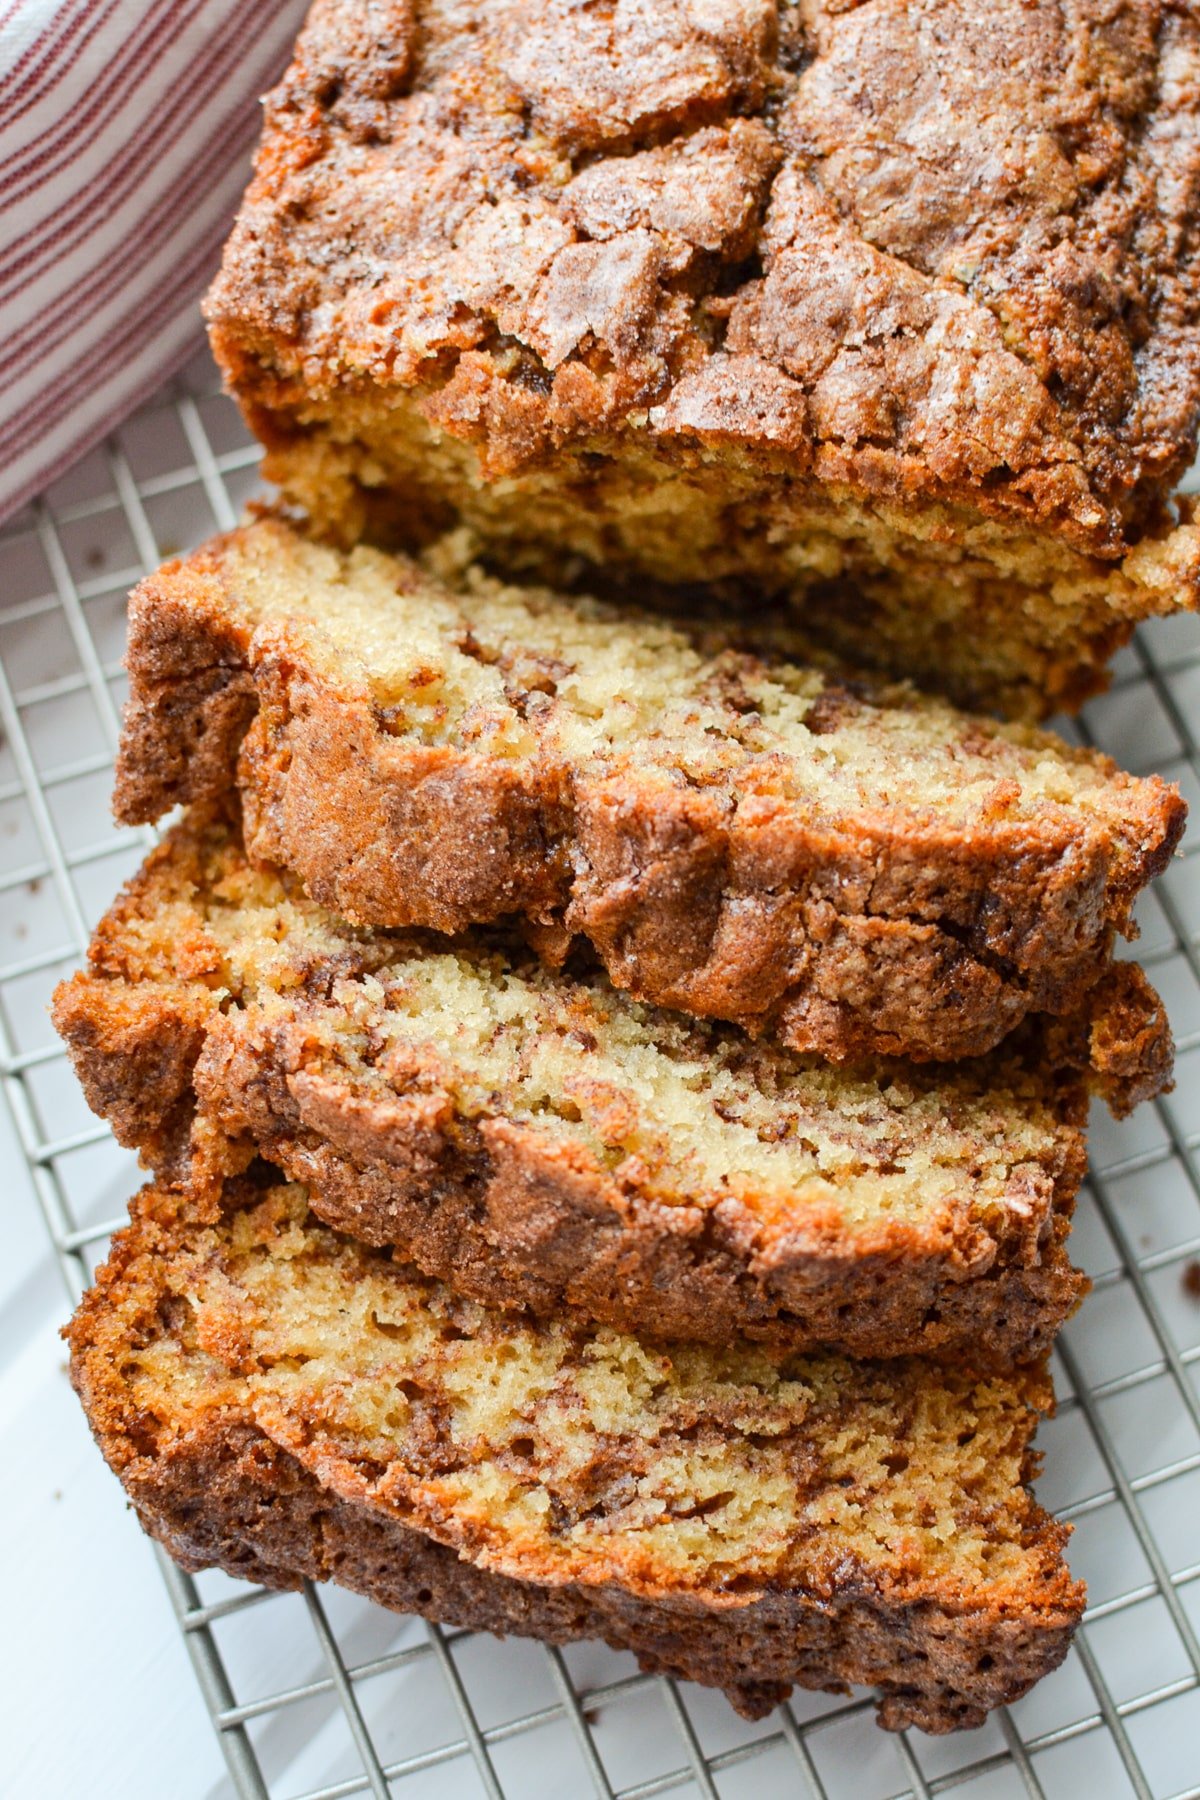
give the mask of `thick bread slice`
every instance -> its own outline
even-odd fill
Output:
[[[176,1193],[147,1189],[68,1330],[73,1378],[101,1447],[149,1530],[189,1569],[215,1565],[279,1588],[328,1577],[391,1606],[454,1622],[564,1641],[594,1634],[637,1655],[643,1666],[719,1686],[745,1715],[762,1715],[793,1686],[878,1685],[880,1723],[942,1731],[976,1724],[1062,1661],[1085,1599],[1061,1560],[1067,1532],[1038,1508],[1025,1485],[1037,1467],[1029,1439],[1051,1393],[1044,1372],[981,1376],[922,1363],[773,1358],[754,1348],[649,1350],[629,1336],[509,1323],[314,1223],[299,1187],[250,1190],[227,1191],[220,1213],[201,1219]]]
[[[117,813],[127,821],[154,819],[176,803],[222,795],[238,773],[251,856],[296,870],[313,896],[361,923],[454,930],[516,914],[551,957],[576,933],[595,945],[614,983],[651,1002],[726,1020],[836,1059],[879,1053],[947,1060],[986,1052],[1031,1012],[1067,1013],[1097,984],[1142,886],[1168,862],[1186,813],[1174,786],[1121,774],[1108,759],[1025,728],[999,726],[898,688],[874,695],[807,668],[705,649],[669,623],[544,592],[501,587],[467,568],[448,585],[414,562],[361,548],[345,557],[307,541],[282,522],[261,522],[168,565],[133,594],[129,659],[132,689],[118,770]]]
[[[830,1344],[853,1354],[968,1353],[1005,1364],[1040,1356],[1086,1286],[1064,1245],[1084,1162],[1084,1082],[1030,1047],[951,1069],[881,1061],[839,1068],[631,1002],[598,974],[553,975],[501,940],[456,943],[350,927],[271,873],[252,871],[232,828],[196,819],[173,831],[96,931],[88,971],[59,987],[54,1011],[91,1104],[156,1169],[204,1194],[259,1153],[310,1185],[313,1209],[330,1224],[400,1253],[484,1303],[554,1316],[565,1309],[658,1337],[724,1342],[738,1334],[791,1348]]]

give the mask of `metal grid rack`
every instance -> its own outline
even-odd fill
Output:
[[[338,1591],[273,1596],[214,1575],[190,1580],[162,1558],[163,1574],[230,1772],[230,1793],[259,1800],[335,1800],[342,1796],[621,1796],[827,1796],[829,1800],[898,1800],[951,1792],[979,1800],[1080,1794],[1183,1800],[1200,1798],[1200,836],[1142,905],[1140,955],[1170,1004],[1179,1047],[1177,1092],[1119,1128],[1096,1116],[1091,1177],[1081,1199],[1073,1244],[1096,1289],[1063,1336],[1055,1363],[1061,1410],[1040,1436],[1047,1455],[1041,1498],[1076,1527],[1071,1563],[1089,1579],[1092,1606],[1065,1667],[978,1732],[942,1739],[877,1732],[869,1698],[802,1694],[755,1727],[738,1720],[719,1696],[638,1673],[632,1659],[589,1644],[560,1651],[446,1630],[393,1616]],[[0,964],[0,1077],[71,1300],[87,1282],[137,1178],[131,1162],[84,1109],[44,1013],[52,984],[78,963],[89,929],[152,835],[111,829],[107,803],[121,695],[125,590],[164,555],[232,523],[255,483],[256,454],[201,350],[182,375],[0,536],[0,941],[22,952]],[[1120,659],[1113,691],[1090,707],[1080,729],[1133,769],[1161,768],[1200,804],[1200,750],[1189,717],[1200,717],[1200,622],[1180,619],[1148,628]]]

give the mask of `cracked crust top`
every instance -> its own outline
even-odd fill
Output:
[[[523,917],[547,960],[560,959],[573,933],[591,941],[616,984],[660,1005],[727,1020],[837,1059],[880,1052],[943,1060],[986,1052],[1030,1013],[1070,1014],[1106,995],[1114,930],[1128,930],[1137,893],[1169,861],[1186,813],[1174,787],[1121,774],[1109,760],[1021,726],[998,726],[913,694],[714,649],[703,633],[541,590],[505,587],[461,566],[439,580],[426,565],[363,548],[344,556],[268,520],[207,545],[143,583],[131,600],[130,695],[118,765],[117,812],[129,822],[156,818],[180,801],[219,800],[237,777],[252,858],[294,870],[317,900],[362,923],[455,931],[508,916]],[[1110,1089],[1121,1106],[1169,1078],[1170,1040],[1160,1022],[1151,1056],[1136,1053]]]
[[[337,395],[419,388],[435,421],[477,444],[491,473],[518,468],[563,445],[630,428],[663,438],[689,431],[784,455],[788,472],[893,501],[966,502],[976,513],[1026,522],[1093,556],[1116,559],[1162,526],[1164,497],[1194,450],[1200,387],[1196,221],[1200,214],[1200,33],[1191,7],[1157,0],[861,0],[494,0],[484,9],[449,0],[317,0],[284,84],[270,97],[258,169],[209,304],[217,354],[250,408],[301,416]]]

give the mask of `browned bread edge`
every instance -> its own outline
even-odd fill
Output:
[[[226,554],[237,533],[162,569],[133,592],[130,611],[130,694],[117,770],[115,813],[127,823],[155,819],[176,804],[220,798],[237,778],[251,856],[296,871],[313,897],[359,923],[455,931],[515,914],[551,961],[577,932],[594,944],[614,982],[644,1000],[776,1036],[792,1047],[841,1060],[875,1053],[945,1061],[984,1053],[1031,1013],[1074,1011],[1109,965],[1114,931],[1127,925],[1136,893],[1169,863],[1187,814],[1177,790],[1155,777],[1139,785],[1142,841],[1117,863],[1097,832],[1072,834],[1053,821],[974,829],[903,825],[879,809],[818,829],[774,808],[744,808],[730,820],[712,795],[689,788],[641,793],[636,779],[499,759],[391,736],[364,687],[320,673],[286,629],[248,633],[228,609]]]
[[[1082,1612],[1084,1593],[1060,1560],[1067,1532],[1036,1507],[1029,1527],[1042,1548],[1043,1577],[1020,1604],[969,1604],[948,1585],[945,1596],[897,1597],[854,1568],[844,1569],[829,1595],[779,1589],[721,1600],[680,1592],[636,1594],[614,1583],[546,1585],[486,1571],[389,1515],[384,1500],[356,1502],[330,1492],[247,1416],[229,1407],[198,1429],[159,1432],[133,1408],[121,1372],[127,1349],[116,1313],[122,1287],[139,1279],[139,1261],[152,1267],[179,1199],[146,1189],[68,1328],[72,1377],[103,1455],[121,1481],[145,1529],[191,1572],[211,1567],[279,1589],[297,1588],[303,1580],[332,1580],[385,1606],[472,1629],[533,1636],[558,1644],[594,1637],[634,1653],[643,1668],[721,1688],[744,1717],[762,1717],[796,1685],[840,1692],[850,1682],[877,1686],[880,1725],[940,1732],[980,1725],[993,1707],[1014,1701],[1063,1660]],[[1028,1452],[1024,1479],[1035,1473],[1037,1456]]]

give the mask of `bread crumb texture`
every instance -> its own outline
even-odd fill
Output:
[[[389,1243],[482,1299],[551,1313],[567,1303],[658,1335],[721,1341],[732,1332],[841,1344],[867,1354],[920,1348],[955,1353],[976,1344],[1008,1362],[1041,1353],[1084,1286],[1062,1249],[1084,1163],[1082,1078],[1054,1068],[1039,1046],[947,1069],[885,1061],[839,1067],[631,1001],[598,973],[551,974],[511,939],[446,940],[350,927],[273,873],[253,870],[229,827],[197,821],[176,829],[96,932],[89,971],[60,987],[54,1010],[92,1103],[159,1170],[170,1169],[200,1188],[261,1154],[311,1183],[315,1210],[370,1242]]]
[[[250,1424],[322,1487],[329,1507],[347,1506],[418,1532],[507,1581],[625,1596],[624,1643],[637,1649],[639,1624],[681,1605],[711,1622],[707,1678],[736,1692],[741,1680],[779,1680],[789,1642],[760,1632],[761,1666],[745,1668],[756,1609],[790,1607],[798,1662],[804,1612],[872,1604],[926,1644],[897,1710],[946,1728],[995,1703],[994,1655],[984,1654],[957,1695],[940,1678],[938,1641],[992,1630],[1000,1643],[1018,1626],[1023,1647],[1003,1678],[1020,1687],[1063,1652],[1083,1597],[1060,1561],[1065,1532],[1037,1508],[1026,1487],[1035,1414],[1050,1402],[1044,1374],[991,1378],[909,1362],[855,1364],[840,1358],[774,1358],[754,1349],[648,1348],[614,1331],[526,1327],[489,1313],[315,1223],[299,1187],[243,1193],[219,1218],[202,1224],[174,1194],[148,1192],[69,1331],[74,1377],[104,1449],[150,1526],[167,1532],[172,1476],[214,1429]],[[851,1637],[821,1672],[826,1681],[856,1677]]]

